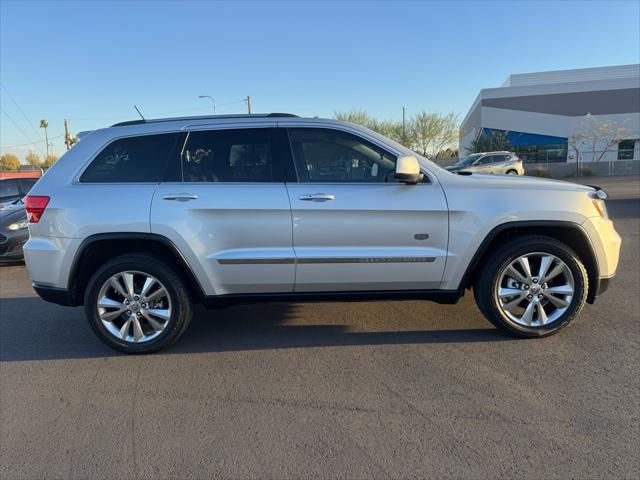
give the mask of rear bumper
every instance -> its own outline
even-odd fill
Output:
[[[54,287],[46,286],[39,285],[34,283],[33,287],[37,294],[44,300],[48,302],[53,303],[64,306],[72,306],[71,297],[68,290]]]

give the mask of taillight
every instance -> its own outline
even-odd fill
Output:
[[[27,195],[25,198],[25,209],[27,213],[28,219],[30,223],[38,223],[44,211],[50,200],[50,197],[46,196],[35,196]]]
[[[524,161],[520,158],[518,158],[515,160],[519,163],[521,163]]]

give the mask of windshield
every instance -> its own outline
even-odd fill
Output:
[[[482,154],[472,154],[460,160],[455,164],[458,166],[468,166],[475,162],[481,155]]]

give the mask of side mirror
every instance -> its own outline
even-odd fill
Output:
[[[408,155],[398,157],[396,164],[395,174],[395,178],[403,182],[410,184],[416,184],[422,181],[424,177],[420,170],[420,166],[415,156]]]

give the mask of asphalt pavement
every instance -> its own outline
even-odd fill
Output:
[[[22,265],[0,267],[0,478],[337,478],[640,478],[640,184],[637,177],[620,179],[582,179],[583,183],[603,185],[612,195],[607,207],[623,240],[620,268],[610,290],[593,305],[586,306],[579,320],[556,336],[540,340],[517,340],[502,335],[482,317],[468,293],[457,305],[446,306],[420,301],[249,305],[209,311],[200,308],[189,330],[173,348],[150,356],[126,356],[110,350],[93,335],[80,308],[63,308],[37,299]]]

